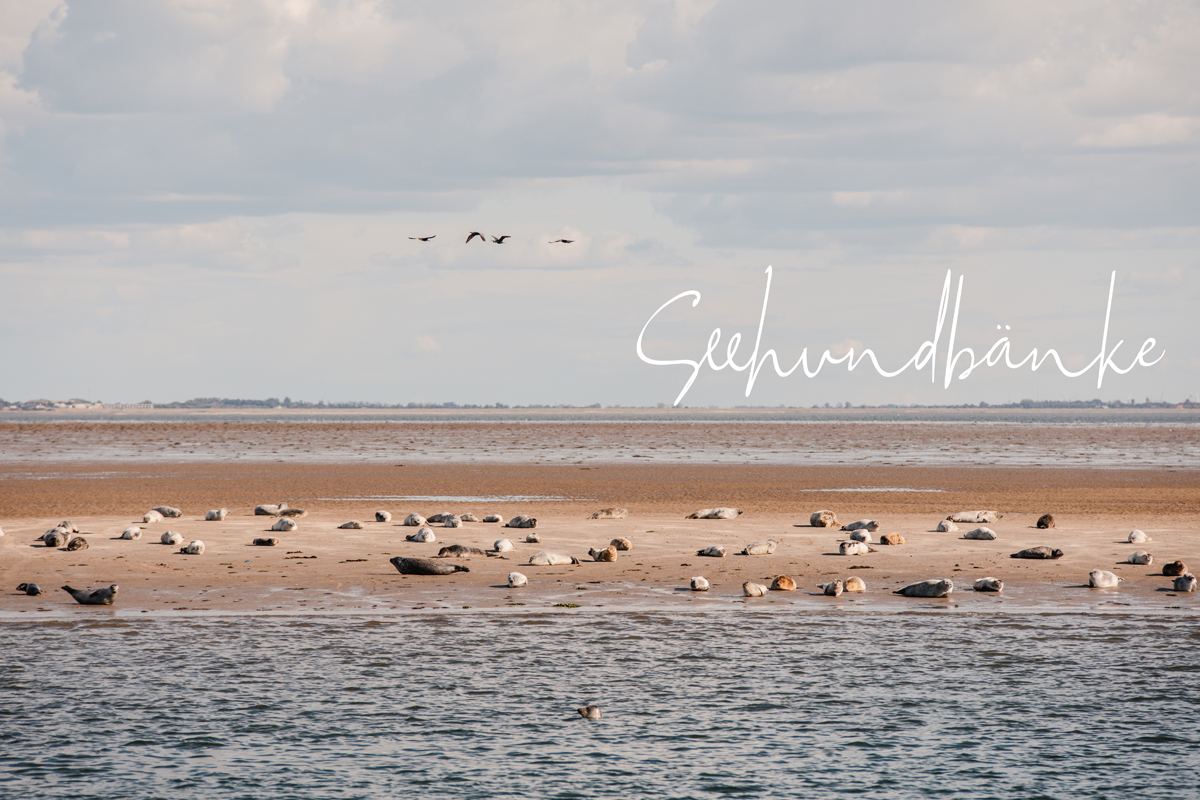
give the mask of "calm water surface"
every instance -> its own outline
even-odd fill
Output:
[[[483,614],[388,618],[262,618],[0,624],[0,796],[98,798],[660,797],[669,798],[800,796],[933,797],[1194,797],[1200,794],[1197,700],[1200,693],[1200,625],[1195,618],[1079,615],[805,614],[754,613],[666,614]],[[593,701],[605,710],[601,722],[584,722],[573,709]]]

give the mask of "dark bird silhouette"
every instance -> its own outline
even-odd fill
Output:
[[[548,243],[564,243],[568,244],[573,242],[574,240],[563,239],[562,238],[555,240],[554,240]]]
[[[419,240],[423,242],[427,242],[432,239],[436,237],[436,235],[432,235],[425,237],[407,237],[411,240]]]
[[[478,237],[484,242],[486,243],[487,239],[484,235],[478,232],[471,232],[466,240],[466,243],[469,243],[473,238]]]
[[[492,243],[503,244],[505,239],[512,238],[508,235],[504,235],[497,237],[492,237]]]

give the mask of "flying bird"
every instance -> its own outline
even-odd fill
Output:
[[[411,240],[419,240],[423,242],[427,242],[432,239],[436,237],[436,235],[432,235],[425,237],[407,237]]]
[[[508,235],[504,235],[497,237],[492,237],[492,243],[503,244],[505,239],[512,238]]]
[[[554,240],[548,243],[564,243],[568,244],[574,242],[574,240],[570,240],[561,238],[560,239]]]
[[[469,243],[473,238],[478,237],[484,242],[486,243],[487,239],[484,235],[478,232],[471,232],[466,240],[466,243]]]

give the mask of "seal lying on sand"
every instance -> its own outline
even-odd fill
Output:
[[[860,578],[856,576],[848,578],[844,582],[844,591],[849,593],[860,592],[865,592],[866,588],[865,582]]]
[[[52,548],[63,547],[67,542],[67,534],[57,527],[44,534],[41,538],[45,547]]]
[[[709,591],[710,587],[709,581],[705,578],[701,576],[697,576],[690,579],[690,589],[695,592],[704,591]]]
[[[75,551],[88,549],[89,545],[86,539],[77,535],[68,542],[65,549],[68,551]]]
[[[867,543],[854,541],[844,541],[839,543],[839,555],[861,555],[874,552]]]
[[[884,545],[901,545],[907,543],[907,538],[898,533],[890,533],[880,536],[880,543]]]
[[[1162,572],[1163,576],[1177,576],[1182,575],[1188,572],[1186,565],[1182,561],[1176,560],[1176,561],[1163,565]]]
[[[203,554],[205,550],[205,544],[199,540],[194,540],[178,551],[181,554],[187,554],[192,555]]]
[[[461,521],[465,523],[466,522],[479,522],[478,518],[472,513],[464,513],[459,516]]]
[[[91,590],[78,590],[64,584],[62,590],[69,592],[79,604],[90,605],[112,605],[118,590],[118,585],[112,585],[106,588]]]
[[[573,556],[549,551],[542,551],[531,556],[528,563],[531,565],[544,566],[555,566],[573,564],[580,564],[579,559]]]
[[[947,579],[932,579],[912,584],[894,592],[894,593],[909,597],[936,598],[946,597],[952,592],[954,587],[952,581]]]
[[[602,549],[589,549],[589,555],[597,562],[615,562],[617,557],[617,548],[612,545]]]
[[[1004,585],[1002,580],[994,577],[984,577],[974,581],[973,586],[973,590],[977,592],[1002,592]]]
[[[392,517],[391,513],[385,510],[375,511],[375,521],[380,522],[387,522],[391,521]]]
[[[535,530],[526,535],[525,542],[528,543],[540,543],[540,536]]]
[[[619,551],[628,551],[632,550],[632,542],[627,538],[619,537],[611,540],[609,545],[614,547]]]
[[[1130,543],[1144,543],[1150,541],[1150,538],[1143,531],[1134,529],[1128,536],[1127,541]]]
[[[264,546],[273,547],[279,545],[280,539],[273,537],[261,537],[253,539],[252,544],[255,546]]]
[[[508,573],[507,579],[507,583],[510,588],[517,588],[527,586],[528,580],[524,574],[517,572]]]
[[[1010,558],[1029,559],[1054,559],[1061,558],[1064,554],[1062,550],[1058,549],[1052,549],[1046,546],[1038,546],[1020,551],[1017,553],[1011,554]]]
[[[685,519],[722,519],[720,520],[734,519],[743,513],[741,509],[726,507],[718,507],[714,508],[701,509],[686,516]]]
[[[971,530],[963,534],[962,539],[979,540],[995,540],[998,536],[992,529],[985,527],[980,527]]]
[[[772,591],[795,591],[797,587],[795,581],[789,576],[785,575],[775,576],[770,587]]]
[[[415,542],[430,543],[436,541],[436,535],[432,529],[426,526],[422,526],[416,533],[406,535],[406,540]]]
[[[145,524],[159,522],[164,520],[163,515],[156,511],[152,510],[147,512],[143,517],[143,523]]]
[[[1055,520],[1053,515],[1047,513],[1041,516],[1036,523],[1036,527],[1040,529],[1049,529],[1055,527]]]
[[[535,528],[537,525],[537,519],[527,515],[517,515],[507,522],[503,527],[514,528]]]
[[[16,587],[16,591],[23,592],[29,596],[35,596],[40,595],[42,591],[37,583],[21,583]]]
[[[1197,592],[1197,581],[1196,576],[1189,572],[1177,577],[1173,582],[1173,590],[1179,592]]]
[[[468,567],[436,561],[432,559],[395,556],[389,560],[401,574],[416,575],[446,575],[458,572],[469,572]]]
[[[746,545],[741,554],[746,555],[763,555],[772,554],[776,551],[778,544],[777,540],[770,539],[765,541],[754,542]]]
[[[810,519],[810,527],[838,527],[838,521],[835,513],[827,510],[820,510],[811,514]]]
[[[1089,573],[1089,587],[1096,588],[1113,588],[1117,587],[1119,582],[1123,579],[1111,572],[1097,569],[1093,570]]]
[[[160,538],[161,544],[172,545],[182,544],[183,538],[180,533],[173,531],[165,531]]]
[[[270,516],[277,516],[280,510],[287,508],[287,502],[282,502],[277,505],[271,504],[261,504],[255,507],[254,511],[255,515]]]
[[[878,530],[881,524],[874,520],[870,520],[864,519],[849,523],[841,527],[840,531],[853,531],[864,530],[870,532],[874,532]]]
[[[1141,565],[1151,565],[1153,562],[1153,555],[1145,551],[1136,551],[1127,557],[1127,563]]]
[[[515,549],[515,547],[511,540],[505,538],[494,541],[493,551],[497,553],[509,552]]]
[[[628,513],[627,509],[616,507],[607,507],[594,512],[588,519],[623,519],[627,517]]]
[[[482,517],[482,522],[487,523],[499,523],[504,521],[500,515],[496,514],[490,514]]]
[[[743,595],[746,597],[761,597],[766,595],[769,590],[765,585],[747,581],[743,585]]]
[[[441,524],[448,518],[454,515],[450,512],[441,512],[428,516],[426,519],[426,523],[431,524]]]
[[[822,589],[825,596],[831,596],[836,597],[841,595],[844,590],[844,583],[840,579],[824,584],[817,586]]]
[[[451,557],[465,557],[494,555],[482,549],[458,544],[453,544],[441,548],[438,554],[438,558]]]
[[[402,524],[403,526],[418,527],[425,525],[427,521],[424,517],[416,513],[410,513],[404,520]]]
[[[993,523],[1003,516],[994,510],[977,510],[975,511],[962,511],[951,514],[945,519],[958,523]]]
[[[271,526],[270,530],[277,532],[287,532],[296,530],[298,527],[297,523],[293,519],[286,517],[281,517]]]
[[[204,519],[207,521],[223,521],[226,517],[228,513],[228,508],[221,508],[206,511]]]
[[[936,527],[936,532],[954,532],[958,531],[958,527],[952,520],[941,520]]]
[[[356,520],[352,520],[338,526],[338,529],[356,530],[363,529],[364,527],[362,522]],[[272,530],[276,529],[273,525]]]
[[[448,528],[457,528],[462,527],[463,523],[462,519],[459,515],[451,514],[444,517],[442,521],[442,526]]]
[[[725,557],[726,553],[726,549],[724,547],[717,545],[713,545],[697,551],[697,555],[707,557]]]
[[[142,531],[140,527],[136,526],[132,526],[125,529],[119,538],[123,540],[133,540],[140,539],[142,535]]]
[[[153,509],[165,518],[179,518],[183,516],[183,512],[178,508],[167,506],[160,506]]]
[[[855,530],[851,532],[850,531],[849,540],[867,543],[872,542],[872,534],[866,530]]]

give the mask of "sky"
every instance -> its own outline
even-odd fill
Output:
[[[0,0],[0,396],[121,402],[215,396],[385,403],[683,405],[954,404],[1049,399],[1200,400],[1200,3],[1081,0],[1080,2],[383,2],[370,0]],[[1053,360],[1008,367],[1054,348],[1065,372]],[[946,381],[948,355],[969,347]],[[782,376],[807,351],[809,369]]]

